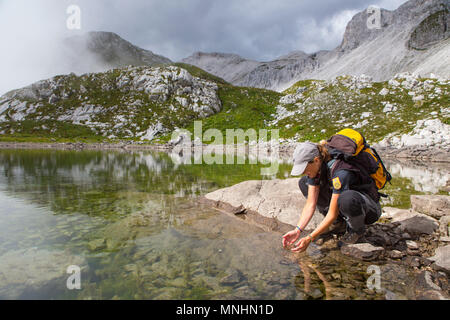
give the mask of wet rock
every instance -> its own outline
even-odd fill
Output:
[[[425,214],[434,218],[439,219],[444,216],[450,216],[450,196],[442,195],[411,195],[410,200],[411,198],[411,207],[414,211]]]
[[[435,254],[434,256],[428,259],[435,262],[431,266],[436,270],[441,270],[447,273],[448,274],[450,274],[450,245],[445,245],[447,246],[440,247],[436,249]]]
[[[105,248],[106,246],[106,244],[105,239],[97,239],[90,241],[87,245],[89,249],[89,250],[94,251],[100,250]]]
[[[276,292],[274,298],[276,300],[290,300],[294,298],[295,298],[295,291],[287,289],[283,289]]]
[[[247,285],[244,285],[233,290],[233,293],[229,296],[224,297],[227,299],[233,300],[254,299],[257,297],[256,292]]]
[[[186,287],[186,282],[184,278],[180,277],[179,277],[177,278],[176,278],[167,282],[167,284],[169,287],[173,287],[182,288]]]
[[[377,259],[384,252],[384,248],[382,247],[376,247],[368,243],[359,243],[361,244],[356,244],[346,245],[341,248],[341,252],[346,255],[351,256],[355,258],[360,259],[367,261],[369,261]]]
[[[237,269],[227,270],[227,275],[223,277],[220,281],[220,284],[228,286],[233,286],[238,284],[242,281],[243,277],[242,273],[238,270]]]
[[[323,292],[320,289],[316,288],[311,291],[307,293],[309,297],[313,298],[314,299],[319,299],[323,297],[324,296]]]

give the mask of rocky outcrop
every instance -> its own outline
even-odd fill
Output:
[[[151,140],[158,135],[188,124],[193,119],[204,118],[220,111],[222,107],[221,101],[218,96],[218,87],[216,83],[193,76],[184,69],[172,66],[164,67],[131,67],[95,74],[86,74],[79,77],[72,74],[40,81],[27,87],[9,92],[2,99],[0,105],[0,122],[9,124],[26,120],[37,122],[35,130],[42,130],[51,134],[57,130],[59,122],[68,122],[74,125],[86,126],[96,134],[112,138],[138,137],[142,140]],[[13,133],[11,129],[6,133]],[[50,106],[52,111],[47,110]]]
[[[379,142],[379,145],[393,147],[398,149],[403,148],[422,146],[427,146],[427,148],[432,148],[436,147],[445,150],[450,150],[450,125],[443,123],[438,119],[430,119],[426,120],[418,120],[414,129],[409,133],[398,136],[394,133],[392,133]]]
[[[406,71],[424,74],[434,73],[446,78],[450,77],[450,71],[446,57],[449,53],[450,49],[448,26],[449,16],[449,1],[439,0],[426,1],[420,0],[410,0],[393,11],[381,9],[379,28],[368,28],[368,21],[373,15],[366,10],[355,15],[348,24],[341,44],[331,52],[323,50],[309,55],[300,50],[268,62],[255,62],[235,55],[215,53],[197,53],[183,60],[184,62],[198,66],[236,85],[258,87],[282,91],[298,81],[305,79],[319,79],[328,80],[344,74],[357,76],[363,74],[369,75],[376,81],[387,80],[397,73]]]
[[[434,44],[442,40],[447,39],[450,35],[450,17],[448,7],[443,9],[432,14],[420,22],[418,26],[414,29],[408,42],[409,47],[416,50],[425,50],[430,47]]]

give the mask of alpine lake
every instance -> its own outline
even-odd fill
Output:
[[[331,249],[312,244],[305,253],[294,255],[282,247],[281,233],[266,231],[239,218],[218,211],[201,203],[200,198],[206,193],[247,180],[281,178],[288,178],[291,167],[290,160],[279,163],[278,172],[271,177],[261,176],[261,169],[268,164],[238,164],[237,155],[233,164],[206,164],[182,163],[169,153],[150,151],[84,151],[2,149],[0,155],[0,299],[260,299],[385,299],[389,296],[396,299],[410,299],[415,279],[412,271],[402,265],[386,263],[380,266],[382,292],[369,289],[367,283],[371,263],[357,260],[342,255],[338,249]],[[383,190],[391,196],[382,203],[388,206],[408,208],[410,194],[449,194],[443,191],[449,176],[449,168],[438,164],[404,163],[386,160],[385,164],[393,176],[392,184]]]

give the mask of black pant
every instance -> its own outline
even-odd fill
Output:
[[[371,224],[377,221],[381,215],[381,206],[371,198],[363,193],[353,190],[346,190],[341,193],[338,200],[339,217],[346,221],[348,229],[353,232],[362,233],[365,231],[365,225]],[[319,195],[317,203],[317,208],[319,212],[325,216],[327,214],[332,194],[332,189],[327,185],[321,185],[319,191]],[[307,177],[305,176],[299,180],[299,187],[306,199],[308,195]]]

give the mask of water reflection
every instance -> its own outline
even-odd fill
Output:
[[[406,178],[411,180],[414,190],[421,192],[437,193],[449,184],[450,172],[450,163],[428,163],[417,161],[411,161],[405,164],[398,161],[391,160],[386,162],[386,166],[393,176],[398,177]]]

